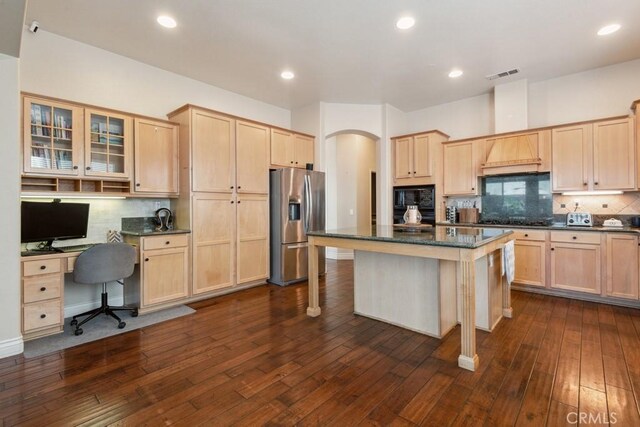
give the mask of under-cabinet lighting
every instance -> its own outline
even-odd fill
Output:
[[[623,194],[623,192],[618,190],[613,190],[609,191],[603,190],[598,190],[594,191],[573,191],[563,192],[562,195],[573,196],[582,196],[595,195],[593,196],[602,195],[616,195]]]
[[[175,28],[177,25],[176,21],[172,17],[164,15],[162,16],[158,16],[157,21],[158,23],[164,27],[169,28]]]
[[[621,28],[621,24],[610,24],[599,29],[597,33],[600,36],[608,35],[613,33],[617,31]]]
[[[57,195],[53,196],[47,195],[35,195],[21,194],[21,198],[26,199],[86,199],[126,199],[126,196],[107,196],[75,195]]]

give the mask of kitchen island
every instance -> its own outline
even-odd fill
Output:
[[[318,280],[318,246],[352,249],[355,251],[354,282],[355,304],[374,309],[364,298],[357,298],[360,291],[368,286],[368,291],[386,286],[384,272],[395,268],[402,259],[424,258],[431,261],[416,275],[425,278],[425,286],[429,286],[429,281],[437,284],[432,288],[435,295],[420,295],[417,307],[394,307],[393,299],[376,300],[386,306],[381,308],[388,316],[369,316],[403,326],[402,322],[394,322],[394,314],[408,311],[427,312],[438,309],[438,319],[455,317],[455,308],[439,310],[444,294],[445,299],[457,301],[461,326],[461,353],[458,359],[458,366],[473,371],[478,367],[475,333],[476,323],[476,261],[501,249],[505,243],[513,239],[511,230],[498,229],[438,226],[423,232],[404,232],[396,230],[391,226],[378,226],[364,229],[345,229],[308,232],[309,305],[306,313],[313,318],[320,315]],[[511,317],[510,295],[506,282],[502,281],[502,314],[506,317]],[[406,282],[400,285],[414,286],[412,293],[419,292],[422,285]],[[360,257],[366,253],[380,254],[378,258]],[[360,268],[361,258],[366,268]],[[406,271],[411,275],[410,264]]]

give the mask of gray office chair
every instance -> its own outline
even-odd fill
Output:
[[[123,329],[126,325],[113,311],[131,311],[134,318],[138,315],[138,307],[116,306],[108,306],[106,283],[116,281],[130,277],[134,271],[136,251],[132,246],[124,243],[107,243],[93,246],[79,255],[74,266],[73,276],[76,283],[87,284],[95,284],[102,283],[103,289],[101,296],[101,306],[97,308],[78,315],[74,316],[70,324],[75,327],[74,335],[79,335],[83,333],[81,326],[102,313],[118,320],[118,328]],[[88,316],[78,324],[77,317]]]

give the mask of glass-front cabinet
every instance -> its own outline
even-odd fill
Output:
[[[36,173],[62,175],[79,175],[81,164],[82,108],[63,103],[35,98],[24,97],[24,139],[24,171],[30,173]]]
[[[127,178],[129,174],[129,158],[131,140],[132,122],[131,117],[98,110],[85,109],[85,175],[95,176]]]

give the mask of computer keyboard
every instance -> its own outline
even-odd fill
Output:
[[[82,245],[76,245],[70,246],[56,247],[55,249],[59,250],[64,253],[73,252],[81,252],[86,250],[90,248],[96,244],[84,244]]]

